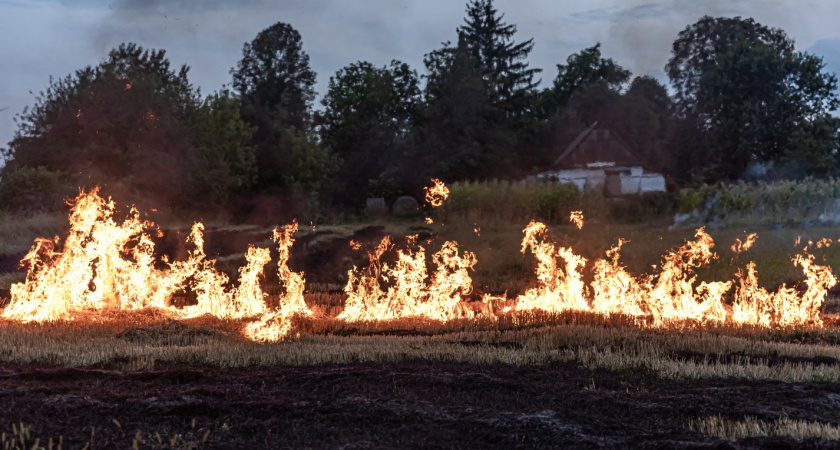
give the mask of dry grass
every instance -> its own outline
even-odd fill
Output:
[[[28,250],[36,237],[45,237],[49,238],[66,233],[68,227],[65,213],[61,212],[25,214],[21,213],[12,213],[5,211],[0,211],[0,255],[19,253]]]
[[[657,377],[690,379],[705,378],[733,378],[798,382],[840,382],[840,347],[833,345],[837,338],[837,330],[772,330],[683,324],[667,330],[654,330],[635,327],[628,318],[606,318],[592,314],[570,314],[510,316],[494,323],[477,321],[445,326],[421,321],[402,321],[378,328],[375,324],[349,324],[333,330],[350,336],[298,333],[281,343],[259,344],[244,339],[239,332],[245,323],[205,318],[174,322],[161,312],[146,311],[141,313],[114,312],[104,320],[37,325],[8,322],[0,324],[0,361],[21,364],[35,363],[62,366],[94,366],[117,370],[152,370],[160,363],[195,364],[229,367],[276,365],[304,365],[425,360],[486,364],[548,364],[554,362],[573,362],[586,369],[643,370]],[[805,335],[818,344],[797,343]]]
[[[718,416],[711,416],[691,421],[688,427],[693,431],[733,441],[754,437],[789,437],[799,441],[809,439],[836,440],[840,439],[840,428],[824,423],[793,420],[786,417],[782,417],[772,422],[767,422],[748,415],[742,420],[733,420]]]
[[[201,427],[197,429],[195,418],[188,429],[180,432],[174,432],[167,430],[154,431],[145,433],[139,430],[130,438],[125,439],[126,442],[104,442],[97,435],[95,427],[85,427],[81,432],[89,436],[84,441],[84,447],[73,447],[86,449],[95,448],[106,448],[113,444],[115,448],[128,448],[135,449],[144,448],[193,450],[215,442],[211,437],[214,433],[209,429]],[[0,448],[4,450],[61,450],[66,448],[63,436],[57,438],[49,437],[37,437],[29,426],[22,422],[12,424],[7,431],[0,433]],[[115,418],[112,425],[121,430],[123,426]],[[74,444],[81,445],[80,441]]]

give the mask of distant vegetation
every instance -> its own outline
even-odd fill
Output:
[[[364,60],[351,63],[331,76],[319,109],[314,108],[316,74],[311,68],[302,38],[291,24],[279,22],[257,33],[243,48],[243,57],[231,71],[231,86],[204,97],[188,79],[188,67],[172,68],[164,50],[146,49],[128,42],[110,51],[103,61],[53,81],[18,118],[18,131],[3,152],[5,165],[0,172],[0,208],[23,210],[54,210],[81,187],[102,186],[121,203],[138,203],[149,208],[208,211],[245,220],[269,198],[304,220],[338,218],[361,211],[367,197],[384,197],[389,203],[402,194],[419,197],[431,177],[462,185],[454,190],[451,212],[463,214],[465,204],[487,210],[509,205],[508,215],[534,215],[553,221],[579,200],[567,187],[531,186],[533,197],[512,187],[498,206],[481,199],[499,195],[489,185],[478,188],[467,180],[519,180],[550,163],[575,136],[595,120],[603,120],[676,186],[700,189],[692,198],[707,198],[708,188],[698,186],[740,179],[751,166],[763,164],[763,179],[797,179],[840,175],[840,119],[829,114],[838,108],[836,76],[825,72],[821,58],[794,50],[793,40],[780,29],[769,28],[749,18],[704,17],[677,34],[666,69],[674,95],[654,77],[637,76],[601,53],[599,43],[559,61],[556,75],[548,88],[539,88],[540,69],[530,67],[527,61],[534,44],[504,19],[491,0],[469,0],[464,21],[440,48],[426,54],[421,72],[396,59],[382,68]],[[674,202],[664,197],[646,200],[651,208],[671,208]],[[734,196],[742,187],[725,191]]]

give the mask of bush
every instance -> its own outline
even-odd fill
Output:
[[[8,210],[29,211],[52,211],[61,208],[66,198],[73,194],[73,188],[64,181],[64,175],[59,172],[49,171],[45,166],[31,167],[24,166],[11,171],[5,172],[0,180],[0,208]]]
[[[549,222],[568,220],[569,213],[579,206],[580,192],[573,184],[543,183],[520,183],[496,180],[491,182],[472,183],[470,182],[456,183],[450,186],[450,196],[441,209],[441,216],[448,218],[464,218],[469,220],[488,219],[497,219],[509,221],[527,221],[534,219]]]
[[[636,196],[620,198],[615,200],[610,204],[609,215],[609,220],[613,222],[624,223],[635,223],[651,221],[665,217],[671,217],[674,213],[676,209],[677,201],[674,194],[667,192],[650,192]]]
[[[753,183],[740,182],[732,185],[703,185],[699,187],[682,189],[678,197],[678,212],[685,213],[696,211],[701,220],[719,220],[728,224],[753,223],[777,224],[784,223],[837,222],[840,218],[840,180],[832,178],[822,179],[809,178],[799,181],[785,180],[768,183],[763,182]]]
[[[617,199],[606,199],[601,190],[588,190],[581,193],[574,184],[564,184],[548,182],[534,183],[521,183],[505,181],[493,181],[478,183],[456,183],[450,186],[450,196],[441,209],[441,216],[445,219],[457,218],[472,221],[502,220],[509,222],[527,222],[533,219],[549,223],[568,223],[570,212],[578,210],[583,212],[585,219],[595,219],[607,222],[618,222],[622,223],[648,221],[673,214],[677,202],[673,193],[651,193]]]

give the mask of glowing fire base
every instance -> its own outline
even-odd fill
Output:
[[[25,281],[11,286],[11,301],[1,314],[5,319],[26,322],[69,320],[108,310],[162,309],[177,318],[206,316],[247,321],[243,334],[256,341],[278,341],[292,331],[293,316],[314,316],[304,301],[305,274],[291,271],[287,265],[297,223],[275,229],[272,236],[278,247],[277,272],[283,292],[276,307],[268,309],[261,282],[266,264],[271,261],[270,249],[249,246],[235,286],[203,251],[203,224],[195,223],[186,242],[191,249],[185,261],[172,261],[156,257],[152,236],[162,233],[152,222],[142,220],[134,207],[123,222],[114,221],[114,203],[101,197],[97,189],[78,195],[69,214],[70,230],[62,246],[59,239],[39,238],[21,263],[28,271]],[[792,261],[802,268],[806,280],[804,292],[784,285],[772,293],[758,286],[755,263],[750,262],[735,280],[696,283],[695,271],[717,257],[712,251],[714,241],[702,228],[696,231],[695,239],[665,254],[656,274],[641,276],[630,275],[619,262],[621,241],[592,266],[594,278],[588,285],[582,280],[586,259],[547,240],[545,224],[532,221],[525,229],[521,252],[531,251],[537,257],[537,286],[528,290],[503,311],[590,312],[606,316],[617,314],[646,319],[638,321],[653,327],[687,319],[704,323],[729,323],[769,327],[822,326],[819,312],[828,290],[838,282],[828,267],[815,264],[813,256],[804,251]],[[345,306],[336,319],[351,322],[420,318],[442,322],[477,317],[494,318],[492,304],[514,300],[503,297],[483,296],[484,307],[474,310],[467,302],[473,290],[469,272],[478,261],[470,251],[459,255],[457,242],[447,242],[431,257],[436,268],[427,274],[425,249],[397,251],[394,264],[381,263],[382,256],[394,247],[387,236],[370,255],[370,266],[349,270]],[[427,193],[433,206],[439,206],[449,192],[438,180]],[[195,294],[195,304],[176,308],[171,299],[186,290]],[[732,248],[737,252],[746,250],[756,238],[752,235]],[[580,229],[583,225],[583,215],[575,211],[570,219]],[[734,288],[732,306],[725,305],[724,296]]]

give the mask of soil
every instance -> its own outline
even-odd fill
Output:
[[[824,383],[789,384],[778,382],[737,380],[663,380],[642,371],[624,372],[592,371],[561,363],[545,366],[487,366],[421,361],[388,364],[359,364],[330,366],[226,368],[176,365],[158,366],[152,371],[126,372],[101,368],[64,368],[0,364],[0,428],[8,434],[12,423],[24,422],[40,439],[63,436],[65,448],[79,448],[90,441],[92,448],[129,448],[136,435],[141,448],[166,447],[174,436],[180,449],[197,442],[200,448],[706,448],[834,448],[838,445],[815,440],[800,442],[787,438],[754,438],[732,443],[688,430],[690,419],[718,414],[737,420],[749,414],[770,422],[785,414],[794,419],[836,423],[840,417],[840,385]],[[207,441],[200,443],[208,430]]]

